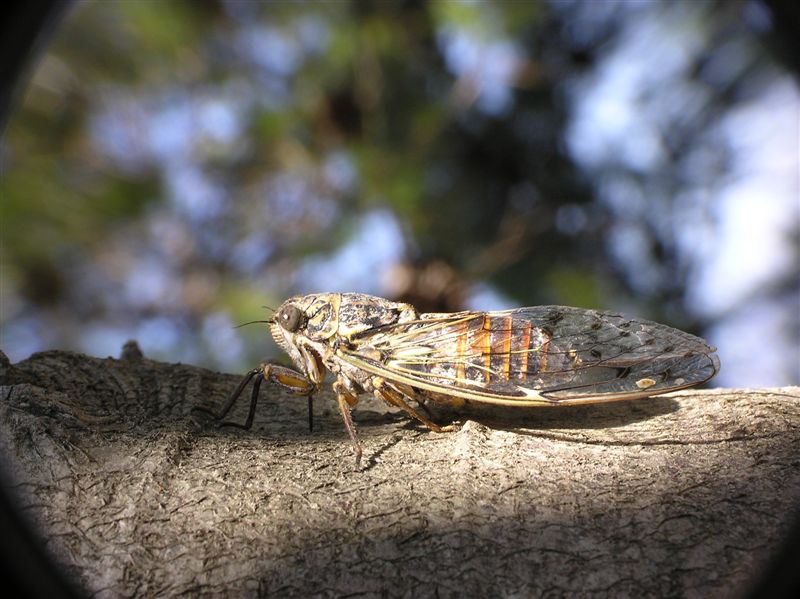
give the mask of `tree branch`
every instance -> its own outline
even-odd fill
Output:
[[[281,595],[490,596],[563,594],[662,595],[730,595],[744,590],[780,542],[800,491],[800,388],[689,391],[634,402],[569,408],[487,411],[472,416],[457,433],[430,433],[370,400],[353,410],[364,448],[364,467],[356,472],[350,443],[329,390],[315,399],[317,431],[308,434],[305,401],[265,386],[253,430],[219,429],[193,407],[219,408],[240,378],[186,365],[160,363],[143,358],[135,345],[127,345],[122,359],[100,359],[62,351],[38,353],[15,365],[0,362],[0,442],[21,508],[35,521],[49,549],[86,590],[100,596],[175,594]],[[232,420],[245,421],[247,399],[231,412]]]

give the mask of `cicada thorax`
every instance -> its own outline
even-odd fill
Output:
[[[363,333],[375,334],[386,327],[417,319],[418,315],[413,306],[363,294],[353,293],[322,293],[289,298],[276,311],[271,326],[272,337],[289,355],[297,367],[315,382],[320,383],[327,369],[335,373],[343,371],[343,366],[336,358],[337,350],[343,347],[355,347],[353,340]],[[344,367],[349,382],[361,383],[370,376],[360,372],[350,367]]]
[[[415,320],[419,317],[415,308],[408,304],[397,302],[362,294],[349,293],[341,295],[341,300],[337,310],[338,326],[338,335],[343,340],[350,340],[356,338],[363,333],[379,333],[382,328]]]
[[[304,308],[305,316],[305,321],[303,324],[303,335],[310,339],[315,340],[329,339],[337,334],[339,326],[339,314],[341,302],[341,294],[321,294],[318,296],[314,296],[311,302]]]

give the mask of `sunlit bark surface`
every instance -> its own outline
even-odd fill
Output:
[[[686,391],[666,396],[617,404],[460,415],[464,424],[456,433],[434,434],[373,402],[362,402],[353,412],[365,451],[360,470],[355,470],[352,449],[329,390],[316,397],[316,430],[308,432],[305,401],[265,387],[252,430],[219,428],[194,406],[220,407],[240,378],[185,365],[153,362],[128,345],[121,359],[100,359],[67,352],[44,352],[12,366],[4,359],[0,374],[0,446],[20,504],[38,526],[47,546],[79,584],[97,596],[203,594],[239,596],[530,596],[571,594],[731,596],[745,591],[780,544],[800,492],[800,388]],[[249,392],[231,414],[231,420],[245,421]]]

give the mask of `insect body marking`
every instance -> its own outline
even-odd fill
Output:
[[[480,320],[473,319],[470,323],[459,323],[458,340],[456,344],[455,379],[469,385],[476,383],[507,382],[515,379],[524,380],[541,369],[551,335],[547,330],[534,326],[528,321],[515,321],[512,314],[482,314]],[[532,353],[537,356],[534,361],[529,357]]]
[[[482,328],[479,332],[479,336],[481,348],[480,348],[482,360],[484,368],[483,371],[484,381],[489,383],[491,371],[492,351],[492,317],[488,314],[484,314]]]
[[[503,380],[509,380],[510,376],[511,358],[511,353],[513,337],[512,328],[512,317],[508,315],[496,319],[501,321],[500,326],[493,333],[496,338],[492,345],[493,354],[492,358],[493,374],[498,375]]]

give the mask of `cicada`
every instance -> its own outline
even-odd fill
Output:
[[[428,401],[457,409],[469,403],[529,407],[587,404],[641,398],[687,388],[710,380],[721,367],[715,351],[703,339],[664,325],[611,312],[559,306],[541,306],[489,312],[419,313],[412,305],[358,293],[323,293],[292,297],[284,302],[267,321],[276,342],[288,353],[296,369],[265,362],[248,373],[216,418],[223,419],[250,380],[255,377],[249,414],[243,428],[251,427],[262,380],[276,384],[295,394],[308,397],[311,426],[311,398],[331,372],[338,406],[359,462],[363,452],[350,414],[360,395],[368,393],[400,409],[435,432],[453,431],[453,425],[442,426],[431,421],[425,406]]]

